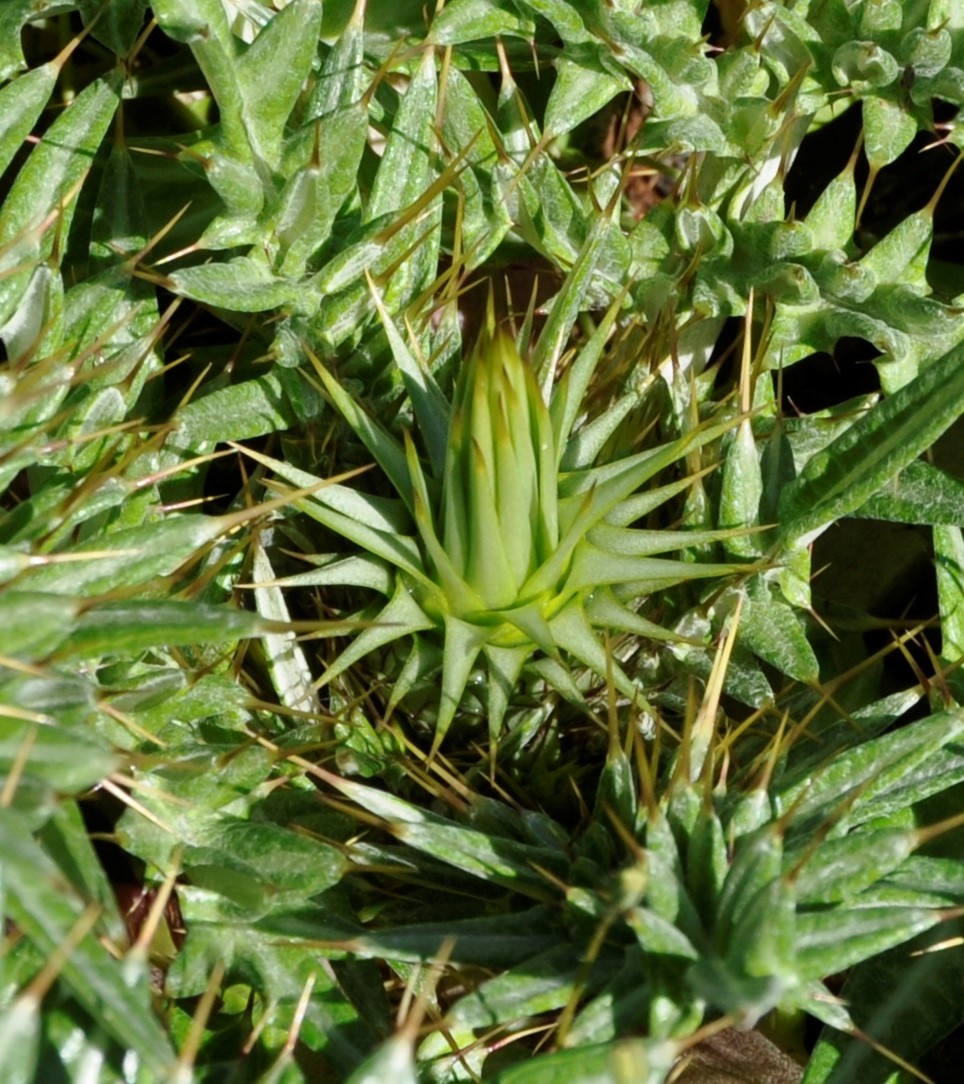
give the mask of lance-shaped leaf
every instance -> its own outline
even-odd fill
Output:
[[[176,1071],[174,1055],[167,1037],[150,1008],[146,969],[132,969],[125,975],[96,936],[88,932],[64,954],[60,971],[72,994],[112,1037],[134,1053],[147,1071],[161,1079]],[[70,943],[71,931],[77,928],[85,907],[78,891],[66,889],[61,871],[32,837],[31,826],[12,809],[1,809],[0,814],[0,844],[4,854],[6,906],[17,925],[48,958]]]
[[[388,339],[396,365],[400,370],[418,422],[420,432],[425,442],[433,472],[437,478],[443,473],[451,410],[448,403],[431,373],[412,353],[387,310],[378,289],[369,277],[369,287]]]
[[[418,604],[403,581],[399,578],[393,596],[373,620],[339,655],[325,671],[317,682],[318,686],[326,684],[371,652],[397,640],[434,627],[435,623]]]
[[[899,472],[926,450],[964,411],[964,345],[960,345],[927,367],[917,378],[863,414],[833,442],[809,460],[794,483],[785,490],[780,501],[781,532],[787,543],[817,534],[832,521],[855,511]]]
[[[444,619],[444,642],[442,663],[441,693],[438,717],[432,747],[433,754],[437,751],[454,718],[479,653],[486,638],[484,629],[447,614]]]
[[[78,189],[88,171],[115,112],[119,99],[119,76],[114,75],[96,80],[84,89],[50,126],[19,173],[0,210],[0,326],[4,325],[20,303],[35,267],[53,253],[57,236],[66,237],[73,214]]]
[[[346,393],[342,386],[314,354],[309,351],[310,360],[334,406],[373,455],[410,511],[413,512],[412,482],[409,475],[407,459],[404,449],[388,432]]]
[[[564,608],[550,620],[549,625],[554,642],[605,680],[611,675],[612,681],[618,691],[643,708],[651,710],[640,685],[628,677],[604,646],[589,621],[582,605],[577,601]]]

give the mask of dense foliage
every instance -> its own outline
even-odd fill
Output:
[[[745,1079],[830,1083],[952,1079],[962,1014],[964,719],[964,286],[960,108],[964,103],[964,14],[957,0],[392,0],[4,0],[0,5],[0,645],[0,1068],[4,1080],[551,1081],[701,1081],[739,1062]]]

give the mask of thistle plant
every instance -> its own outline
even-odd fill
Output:
[[[5,1081],[414,1080],[690,1080],[708,1032],[730,1023],[767,1032],[782,1064],[807,1061],[805,1084],[885,1084],[895,1070],[865,1036],[938,1081],[928,1049],[953,1062],[961,1012],[964,581],[962,180],[964,31],[957,0],[606,0],[0,0],[0,966],[0,1075]],[[542,288],[517,329],[491,317],[476,344],[460,329],[467,284],[535,270]],[[892,560],[908,538],[920,552],[916,568]],[[825,1025],[800,1046],[801,1013]]]
[[[730,428],[730,420],[697,427],[679,440],[597,466],[588,465],[594,450],[613,429],[612,417],[588,439],[569,440],[585,389],[612,329],[614,312],[600,325],[546,403],[535,378],[507,331],[497,328],[490,300],[487,324],[459,376],[450,408],[433,379],[422,371],[379,301],[400,368],[422,381],[414,403],[431,462],[424,468],[408,429],[400,442],[350,398],[331,372],[312,354],[311,359],[325,392],[389,477],[399,496],[389,501],[329,486],[292,504],[367,551],[295,579],[300,586],[355,582],[379,588],[389,600],[372,622],[326,669],[318,684],[327,683],[374,649],[404,638],[412,641],[408,658],[396,678],[389,708],[441,665],[441,693],[433,748],[444,739],[480,653],[488,666],[488,732],[494,747],[519,676],[527,666],[568,701],[587,706],[574,663],[609,681],[643,712],[650,711],[643,688],[621,668],[603,638],[625,634],[670,641],[675,635],[637,612],[636,603],[653,591],[697,579],[745,572],[751,566],[671,560],[654,555],[734,536],[734,531],[650,532],[631,524],[689,485],[686,476],[658,489],[640,491],[646,482]],[[281,477],[300,485],[312,485],[311,476],[266,456],[249,453]],[[438,417],[449,418],[443,449]],[[652,717],[643,723],[651,735]]]
[[[720,710],[723,678],[741,617],[734,612],[701,703],[693,702],[678,744],[647,743],[633,730],[621,738],[615,712],[610,717],[610,746],[586,807],[585,830],[572,832],[539,810],[520,811],[511,801],[478,795],[432,809],[317,766],[309,771],[327,798],[377,832],[349,851],[357,863],[402,870],[395,892],[365,929],[334,926],[321,906],[267,919],[262,931],[310,943],[342,937],[363,957],[396,959],[409,965],[447,954],[440,971],[473,976],[430,1003],[431,1015],[420,1040],[405,1026],[358,1071],[376,1079],[392,1059],[415,1079],[468,1083],[501,1068],[500,1081],[539,1084],[562,1077],[663,1084],[691,1058],[699,1041],[726,1024],[744,1030],[762,1023],[772,1040],[762,1044],[774,1069],[764,1071],[758,1046],[743,1080],[801,1080],[803,1014],[822,1020],[838,1035],[859,1034],[861,1008],[835,995],[825,978],[850,967],[865,990],[879,975],[872,958],[913,937],[919,949],[946,940],[941,924],[964,903],[964,880],[959,863],[916,851],[962,822],[961,814],[925,828],[899,819],[901,804],[925,800],[942,786],[918,770],[934,756],[961,773],[962,711],[942,711],[894,732],[878,734],[915,693],[865,706],[857,720],[836,719],[840,731],[859,725],[869,739],[830,758],[827,746],[805,737],[805,717],[784,718],[756,756],[732,768],[740,727]],[[818,1047],[806,1080],[883,1079],[892,1067],[884,1053],[854,1042],[845,1070],[835,1068],[840,1040],[825,1039]],[[423,784],[440,797],[452,777],[448,769]]]

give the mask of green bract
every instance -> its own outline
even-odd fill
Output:
[[[448,442],[443,495],[444,551],[473,595],[473,608],[484,618],[483,610],[497,611],[530,601],[542,586],[531,582],[536,571],[550,558],[560,542],[554,447],[549,416],[530,370],[522,363],[511,337],[502,332],[481,340],[461,376]]]
[[[487,665],[489,738],[497,740],[512,692],[526,666],[569,701],[586,707],[585,685],[572,665],[589,670],[646,710],[646,695],[606,649],[605,636],[623,634],[673,640],[673,634],[636,612],[636,603],[652,591],[689,580],[743,572],[747,565],[687,563],[655,555],[733,535],[734,531],[654,532],[635,529],[630,524],[688,486],[688,479],[641,494],[640,487],[655,475],[730,427],[731,420],[698,427],[680,439],[604,465],[562,470],[575,410],[611,330],[612,318],[606,319],[556,386],[548,406],[508,332],[496,329],[492,316],[457,381],[443,457],[436,449],[437,478],[428,473],[407,430],[401,442],[365,413],[317,358],[310,356],[329,398],[377,460],[399,494],[389,501],[332,485],[294,504],[367,552],[326,567],[310,579],[313,584],[353,583],[377,588],[389,602],[321,676],[324,685],[373,650],[400,639],[412,642],[409,657],[395,681],[389,707],[394,708],[416,683],[441,667],[441,697],[436,725],[436,748],[448,729],[481,653]],[[449,411],[434,381],[422,372],[423,394],[412,398],[432,461],[432,433],[438,410]],[[320,480],[279,461],[255,455],[281,477],[302,487]],[[417,366],[394,327],[390,336],[401,368],[410,374]]]

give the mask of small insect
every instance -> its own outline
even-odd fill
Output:
[[[905,106],[910,104],[910,93],[916,81],[916,71],[912,65],[908,65],[902,72],[900,80],[900,94],[902,101]]]

